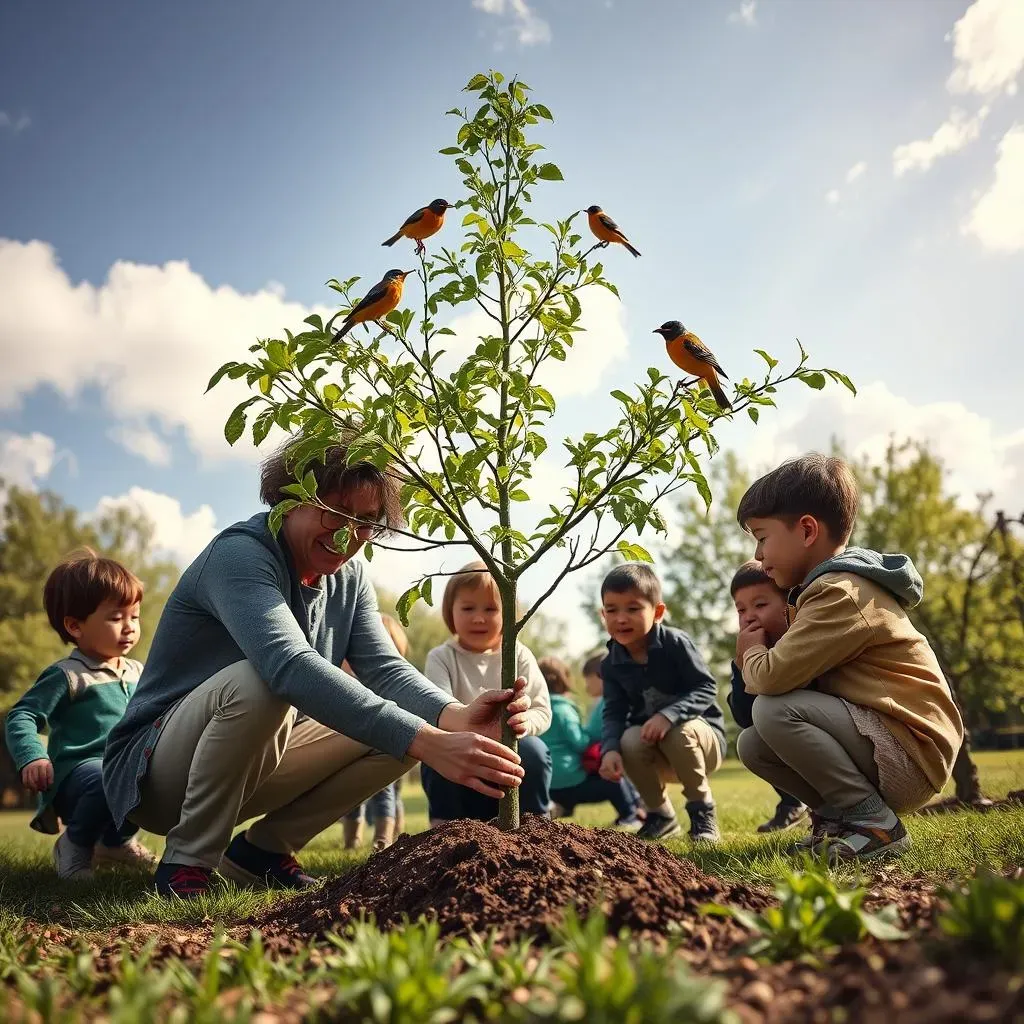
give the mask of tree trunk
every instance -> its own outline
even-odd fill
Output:
[[[516,650],[517,635],[515,625],[517,617],[516,600],[516,581],[499,585],[502,607],[501,683],[502,689],[512,689],[517,677]],[[505,795],[499,802],[498,823],[503,832],[517,829],[520,824],[520,807],[518,786],[507,790]],[[508,724],[508,715],[506,711],[503,715],[502,732],[502,742],[514,751],[518,751],[518,741]]]

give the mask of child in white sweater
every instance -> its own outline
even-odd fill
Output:
[[[423,672],[429,679],[461,702],[468,703],[483,691],[501,688],[501,658],[502,618],[498,590],[483,562],[471,562],[449,579],[442,601],[442,616],[453,637],[429,652]],[[532,702],[528,713],[528,734],[519,740],[519,752],[526,775],[519,789],[522,812],[547,814],[550,802],[551,759],[546,745],[538,738],[551,724],[551,705],[546,684],[532,651],[517,642],[517,676],[527,679],[527,692]],[[428,798],[431,824],[463,817],[486,821],[497,816],[497,801],[446,779],[425,765],[421,769],[423,786]]]

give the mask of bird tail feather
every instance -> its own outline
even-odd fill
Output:
[[[640,251],[635,248],[632,244],[625,240],[623,243],[626,249],[635,257],[640,257],[641,255]]]
[[[351,329],[355,324],[352,322],[346,321],[332,339],[332,343],[336,343],[342,339]]]
[[[730,402],[720,384],[716,379],[708,379],[707,382],[709,388],[719,407],[724,410],[730,410],[732,407]]]
[[[382,246],[390,246],[396,243],[402,236],[402,232],[398,231],[392,236],[388,239],[382,242]]]

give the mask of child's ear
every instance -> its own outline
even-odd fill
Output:
[[[80,638],[82,630],[81,624],[79,620],[69,616],[65,616],[63,622],[65,631],[76,640]]]
[[[663,602],[659,602],[655,607],[655,613],[654,620],[656,623],[660,623],[666,611],[666,606]]]

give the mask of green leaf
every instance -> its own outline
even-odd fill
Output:
[[[420,591],[419,586],[414,585],[402,594],[396,603],[396,611],[403,626],[409,626],[409,613],[411,608],[420,597]]]
[[[428,606],[432,606],[432,591],[433,577],[427,577],[420,583],[420,590],[421,598]]]
[[[230,361],[225,363],[217,369],[210,379],[205,392],[209,392],[217,383],[234,369],[242,365],[235,361]]]
[[[799,374],[799,378],[812,389],[819,390],[823,389],[826,383],[826,379],[823,373],[816,371],[809,371]]]
[[[537,175],[541,180],[558,181],[564,180],[562,173],[558,167],[553,163],[548,162],[541,165],[538,169]]]
[[[510,492],[509,496],[510,500],[522,502],[523,501],[530,501],[530,496],[524,489],[515,489]]]
[[[545,105],[538,103],[532,104],[532,112],[537,116],[553,122],[554,119],[549,109]]]
[[[644,547],[637,543],[632,543],[622,540],[617,544],[617,550],[627,561],[638,562],[653,563],[654,559]]]
[[[514,242],[510,240],[505,240],[502,244],[502,252],[507,258],[516,259],[523,259],[527,254],[523,249]]]
[[[842,384],[853,394],[857,395],[857,389],[848,376],[838,371],[827,368],[824,372],[835,381]]]
[[[479,91],[483,89],[489,84],[487,76],[482,74],[475,74],[465,86],[463,91]]]
[[[254,396],[238,404],[230,415],[225,425],[224,433],[229,445],[233,445],[241,436],[245,429],[246,421],[246,411],[254,402],[259,401],[258,397]]]
[[[276,536],[279,530],[284,517],[288,512],[301,504],[300,501],[293,499],[284,499],[276,504],[272,509],[268,516],[268,526],[272,533]]]
[[[440,155],[461,155],[462,151],[460,147],[455,146],[451,147],[446,147],[440,150],[439,151]]]
[[[374,553],[373,543],[369,542],[366,542],[362,549],[363,554],[367,562],[372,562]]]
[[[303,322],[308,324],[317,330],[323,332],[323,325],[322,318],[317,314],[312,314],[303,321]]]
[[[759,419],[759,413],[757,408],[753,406],[749,406],[747,410],[748,415],[753,422],[757,423]]]
[[[761,349],[755,349],[754,351],[764,359],[768,365],[769,369],[774,369],[778,364],[778,360],[775,359],[765,351]]]

